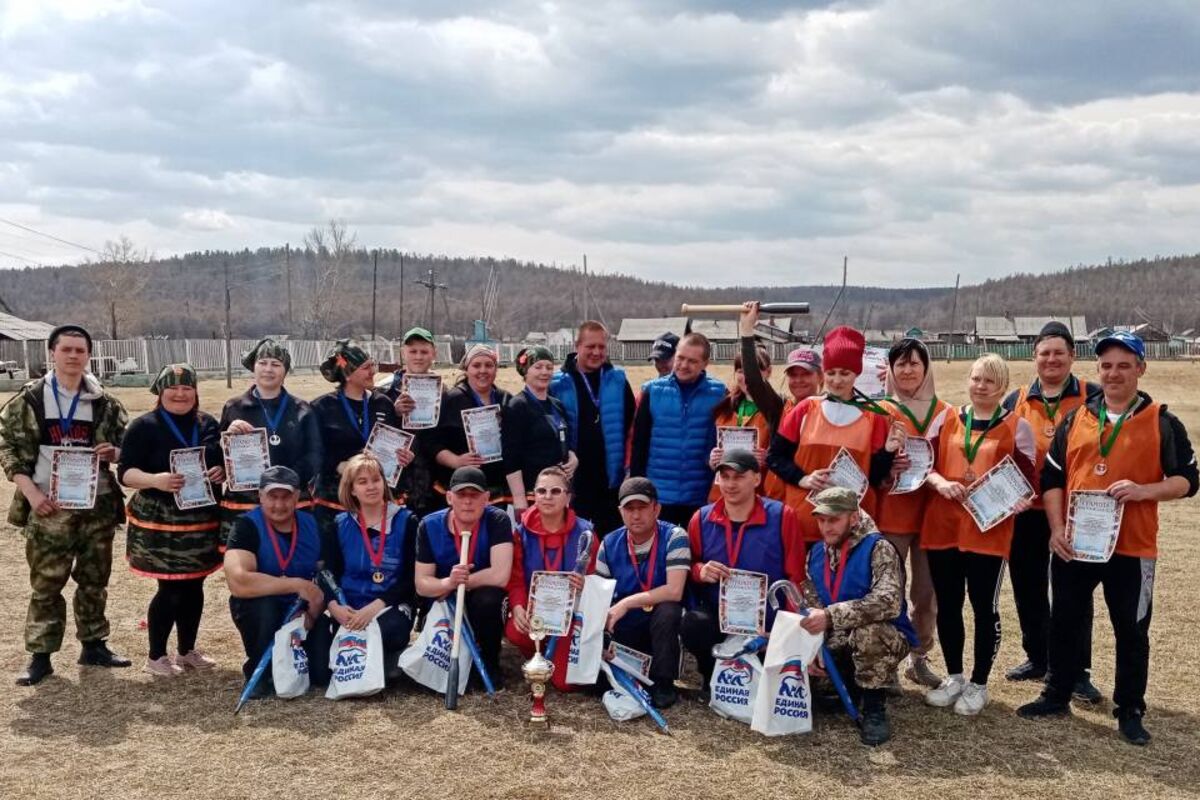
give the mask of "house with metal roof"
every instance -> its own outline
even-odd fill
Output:
[[[19,341],[36,341],[47,340],[54,326],[48,323],[21,319],[11,314],[0,312],[0,340]]]
[[[681,338],[689,332],[688,317],[662,317],[660,318],[624,318],[617,336],[618,341],[629,343],[643,342],[651,343],[665,333],[673,333]]]

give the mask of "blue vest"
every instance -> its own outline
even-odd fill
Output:
[[[543,556],[542,543],[545,538],[529,531],[523,525],[518,528],[521,539],[525,585],[527,589],[533,572],[549,569]],[[575,569],[577,562],[579,540],[583,531],[592,529],[592,524],[588,521],[577,517],[574,528],[565,536],[560,570],[569,572]]]
[[[861,599],[869,593],[872,582],[871,555],[876,543],[882,540],[881,534],[873,533],[867,536],[849,552],[843,574],[838,601]],[[827,606],[833,604],[832,587],[825,584],[826,550],[824,541],[818,541],[810,550],[808,560],[808,573],[823,604]],[[907,613],[907,601],[902,599],[901,611],[892,622],[912,647],[917,644],[918,639]]]
[[[768,577],[768,585],[785,578],[782,528],[783,504],[776,500],[760,498],[765,514],[765,523],[760,525],[746,525],[737,564],[730,563],[726,539],[726,526],[709,520],[715,504],[704,506],[700,512],[701,553],[692,560],[698,563],[716,561],[735,569],[765,573]],[[695,583],[692,588],[698,598],[715,612],[719,604],[719,584]],[[768,631],[773,623],[775,612],[768,603],[766,624]],[[730,532],[736,547],[738,529],[731,525]]]
[[[716,444],[716,431],[713,410],[727,392],[724,385],[702,373],[687,402],[675,376],[671,375],[653,380],[644,385],[642,402],[648,402],[653,422],[650,439],[646,475],[656,486],[662,504],[699,506],[706,502],[713,480],[713,474],[708,465],[709,453]]]
[[[276,577],[289,577],[310,580],[316,575],[321,554],[321,544],[316,519],[306,511],[296,511],[297,534],[299,536],[294,553],[286,569],[282,567],[277,556],[266,525],[266,521],[261,508],[256,508],[246,513],[246,517],[254,523],[259,535],[259,545],[256,559],[258,572]],[[275,541],[285,556],[291,547],[291,542],[281,537]]]
[[[623,479],[625,470],[625,394],[627,383],[625,371],[606,363],[601,369],[600,388],[598,395],[601,427],[605,450],[606,474],[610,488],[617,488]],[[570,422],[571,439],[568,444],[572,450],[576,449],[579,425],[579,401],[576,384],[571,373],[560,371],[554,375],[549,388],[550,394],[558,398],[563,404]]]
[[[397,583],[405,566],[405,555],[412,551],[406,546],[405,535],[411,512],[402,508],[393,516],[380,565],[376,567],[371,560],[363,539],[356,515],[344,512],[337,515],[337,537],[344,561],[344,570],[341,579],[341,586],[350,605],[355,608],[361,608],[384,594]],[[383,573],[385,579],[380,583],[374,583],[372,576],[377,570]],[[372,547],[377,549],[379,536],[370,530]]]
[[[616,582],[612,600],[613,604],[627,597],[643,591],[643,584],[638,580],[647,578],[648,561],[644,561],[639,565],[630,561],[627,528],[621,527],[607,535],[604,540],[605,559],[612,577]],[[659,520],[656,535],[658,541],[654,574],[650,578],[650,589],[666,585],[666,563],[669,540],[675,525]],[[641,627],[649,623],[649,615],[639,607],[626,613],[617,625],[618,630]]]
[[[435,558],[436,574],[438,578],[448,577],[452,568],[459,563],[460,554],[455,544],[455,539],[448,530],[447,521],[451,509],[442,509],[423,518],[421,523],[425,528]],[[477,572],[490,568],[491,529],[495,526],[503,523],[509,519],[504,512],[492,506],[487,506],[479,524],[478,535],[468,544],[469,552],[474,553],[473,558],[469,558],[469,562],[474,564],[473,572]]]

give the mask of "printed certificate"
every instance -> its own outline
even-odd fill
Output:
[[[59,508],[65,510],[86,510],[94,508],[98,488],[99,468],[99,455],[91,449],[62,447],[53,449],[50,485],[50,496]]]
[[[402,416],[402,427],[408,430],[419,430],[435,428],[439,422],[442,397],[442,376],[434,374],[411,375],[405,372],[401,381],[401,394],[408,394],[416,404],[413,411]]]
[[[930,441],[922,437],[908,436],[903,450],[910,462],[908,468],[898,475],[889,493],[894,494],[901,494],[910,493],[921,487],[932,470],[934,459],[933,449]]]
[[[403,469],[398,460],[398,451],[410,450],[415,435],[382,423],[376,423],[373,427],[365,447],[365,452],[369,452],[380,461],[386,481],[393,489],[397,484]]]
[[[967,495],[962,504],[970,514],[981,532],[985,532],[1014,514],[1018,504],[1035,496],[1035,492],[1010,456],[1006,457],[967,488]]]
[[[227,488],[232,491],[246,491],[257,490],[262,473],[271,466],[266,428],[256,428],[248,432],[235,434],[227,431],[221,434],[221,443],[224,455]]]
[[[868,491],[868,479],[847,449],[841,448],[838,452],[828,468],[831,472],[831,485],[849,488],[857,493],[860,503]],[[811,505],[816,506],[814,498],[818,492],[809,492],[807,500]]]
[[[501,410],[499,405],[494,404],[481,407],[462,410],[461,414],[465,434],[470,451],[481,457],[484,464],[502,461],[501,418]]]
[[[719,594],[719,624],[721,633],[754,636],[765,633],[768,581],[768,576],[763,573],[733,569],[727,578],[721,580]]]
[[[653,681],[649,678],[649,671],[652,660],[651,656],[617,642],[613,641],[610,646],[611,663],[621,668],[642,683],[652,685]]]
[[[758,435],[758,429],[750,426],[737,427],[733,426],[721,426],[717,428],[718,442],[718,447],[723,449],[727,455],[731,452],[737,450],[747,451],[753,454],[755,449],[759,448]]]
[[[885,373],[888,366],[886,349],[874,347],[867,347],[864,352],[863,359],[863,369],[855,381],[855,388],[870,399],[878,399],[884,397],[886,393],[885,382],[879,378],[881,367]]]
[[[1124,506],[1103,490],[1074,490],[1069,493],[1069,505],[1066,532],[1074,550],[1074,560],[1101,563],[1109,561],[1114,551],[1119,535],[1123,514]]]
[[[206,474],[207,470],[205,463],[205,449],[201,447],[171,450],[169,454],[170,472],[184,476],[185,481],[184,486],[173,494],[178,509],[184,510],[214,505],[216,500]]]
[[[570,579],[572,572],[536,571],[531,575],[529,593],[528,615],[531,620],[535,617],[541,618],[547,636],[562,636],[569,633],[577,599],[577,592]]]

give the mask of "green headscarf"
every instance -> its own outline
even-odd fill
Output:
[[[367,351],[351,339],[342,339],[335,343],[320,366],[320,372],[325,379],[332,383],[344,383],[347,376],[369,361],[371,357]]]
[[[167,364],[160,371],[150,387],[151,394],[160,395],[164,389],[174,386],[189,386],[195,389],[198,385],[198,378],[194,367],[187,363]]]
[[[291,371],[291,355],[289,350],[277,341],[269,337],[262,338],[248,351],[244,354],[241,362],[246,369],[253,372],[256,362],[263,358],[277,359],[283,363],[286,373]]]
[[[547,348],[542,346],[532,346],[524,349],[517,355],[515,365],[520,376],[525,376],[530,366],[539,361],[546,360],[554,364],[555,360],[553,353]]]

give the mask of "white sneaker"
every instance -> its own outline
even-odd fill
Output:
[[[176,677],[183,673],[183,669],[175,664],[169,655],[165,655],[157,659],[152,660],[148,659],[143,667],[143,672],[153,675],[157,677],[170,678]]]
[[[927,704],[936,707],[948,707],[954,704],[964,690],[966,682],[962,674],[957,674],[946,677],[937,688],[933,689],[926,694],[925,699]]]
[[[973,716],[979,714],[988,702],[988,693],[986,685],[981,685],[969,682],[962,691],[954,706],[955,713],[966,716]]]

